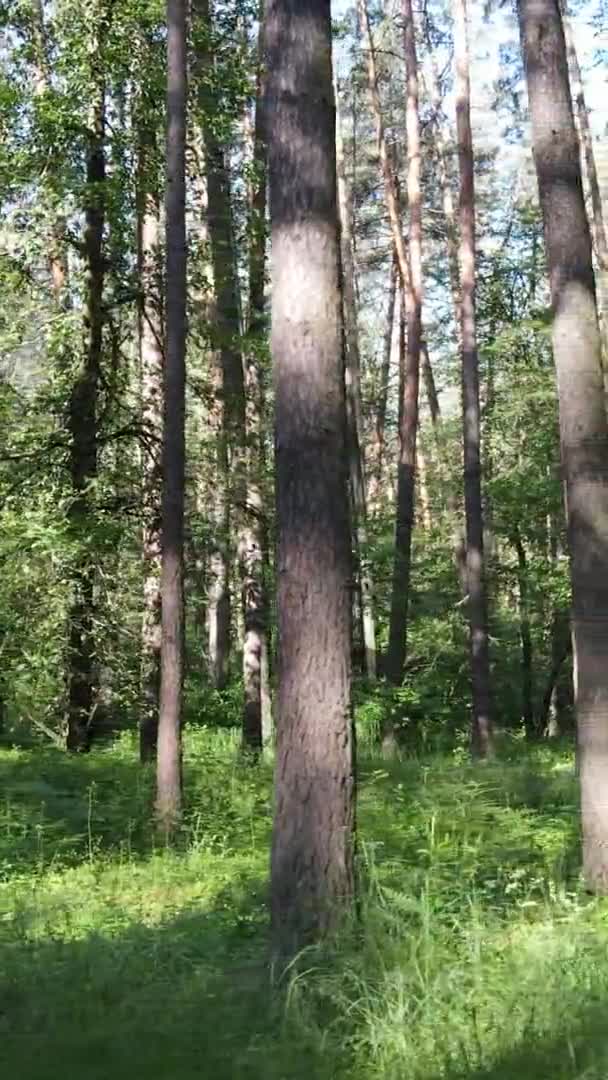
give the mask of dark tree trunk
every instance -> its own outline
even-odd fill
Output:
[[[608,714],[608,429],[602,380],[601,353],[589,226],[585,211],[577,140],[568,77],[567,56],[558,0],[519,0],[519,18],[531,116],[534,154],[542,212],[553,309],[553,347],[558,384],[562,462],[565,486],[572,587],[572,622],[583,841],[583,870],[589,888],[601,894],[608,891]]]
[[[564,664],[571,652],[572,646],[572,639],[570,631],[569,613],[565,608],[554,612],[551,629],[551,666],[543,698],[539,720],[539,729],[544,735],[555,737],[563,732],[564,724],[569,704],[569,697],[562,673]]]
[[[400,422],[400,446],[398,466],[395,547],[386,674],[389,680],[397,686],[402,680],[407,647],[407,628],[414,510],[416,447],[418,416],[420,358],[422,331],[421,315],[422,303],[422,225],[421,148],[418,103],[418,73],[413,12],[410,0],[403,0],[404,42],[407,83],[406,110],[408,168],[407,186],[409,213],[409,287],[406,291],[407,356]]]
[[[466,560],[472,691],[472,750],[475,755],[484,758],[492,754],[492,725],[490,709],[490,675],[483,535],[483,517],[481,487],[480,408],[475,299],[475,282],[476,272],[474,160],[470,116],[470,94],[466,0],[455,0],[454,10],[455,24],[456,110],[460,183],[459,213],[460,227],[460,253],[462,377],[465,515],[466,523]]]
[[[161,581],[162,612],[161,635],[161,668],[158,733],[156,815],[160,827],[168,837],[181,814],[181,735],[184,647],[183,532],[185,467],[186,251],[185,204],[185,158],[187,79],[186,0],[167,0],[167,168],[165,206],[166,224],[166,355],[164,375],[164,420],[162,458],[163,481],[162,494],[162,558]]]
[[[68,719],[67,749],[74,752],[89,751],[93,732],[95,684],[94,586],[95,570],[89,538],[92,519],[91,486],[97,476],[97,397],[102,355],[104,266],[103,241],[105,210],[105,70],[98,39],[91,61],[91,86],[92,100],[88,132],[86,167],[84,249],[85,260],[84,347],[83,361],[70,395],[68,421],[70,440],[70,465],[73,496],[70,512],[70,523],[79,548],[73,575],[73,598],[69,612]],[[98,38],[103,37],[103,20],[99,19]]]
[[[528,571],[526,552],[519,531],[515,531],[513,542],[517,558],[517,571],[520,639],[521,649],[521,712],[526,736],[530,741],[538,733],[535,726],[534,705],[533,647],[530,618]]]
[[[265,40],[268,84],[270,210],[272,235],[272,351],[275,372],[277,481],[279,681],[274,821],[271,866],[271,905],[275,947],[279,953],[290,953],[310,938],[333,929],[353,896],[354,786],[354,754],[351,703],[350,581],[351,577],[339,275],[334,112],[331,59],[330,0],[268,0]]]

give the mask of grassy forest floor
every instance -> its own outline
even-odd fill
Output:
[[[57,751],[3,749],[0,758],[0,1076],[14,1080],[191,1080],[272,1080],[350,1078],[397,1080],[537,1078],[603,1080],[608,1074],[608,904],[585,896],[579,881],[578,825],[573,761],[569,750],[544,746],[530,751],[515,741],[492,766],[472,767],[459,754],[390,762],[361,754],[359,814],[363,920],[330,949],[308,951],[287,973],[269,972],[265,902],[270,824],[270,766],[251,767],[239,760],[234,739],[225,733],[188,731],[185,768],[188,809],[179,851],[156,850],[149,822],[152,776],[139,768],[131,738],[72,761]]]

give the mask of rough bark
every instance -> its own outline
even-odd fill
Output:
[[[345,416],[337,212],[334,107],[331,60],[330,0],[268,0],[265,38],[268,78],[267,107],[274,120],[269,134],[269,169],[272,252],[272,352],[275,375],[275,428],[278,542],[278,700],[274,822],[271,864],[271,906],[275,948],[279,953],[292,952],[309,939],[332,929],[350,904],[354,889],[353,856],[354,824],[354,753],[350,695],[351,686],[350,595],[351,570],[345,432]]]
[[[159,263],[161,255],[160,209],[157,192],[151,189],[149,175],[155,150],[155,135],[145,127],[140,136],[138,211],[140,217],[139,230],[139,273],[140,291],[139,336],[141,394],[142,450],[142,504],[143,611],[141,633],[140,704],[139,730],[141,762],[153,760],[156,754],[160,679],[161,620],[161,506],[162,472],[160,456],[162,440],[163,392],[163,330],[161,312],[161,276]]]
[[[162,607],[161,634],[161,666],[158,733],[156,814],[159,826],[168,837],[181,814],[181,735],[184,649],[183,531],[185,471],[185,365],[186,343],[186,274],[185,163],[187,81],[186,0],[167,0],[167,109],[165,222],[166,232],[166,354],[164,372],[164,412],[162,458],[162,548],[161,585]]]
[[[589,888],[600,893],[608,892],[608,803],[604,795],[608,787],[608,602],[608,427],[602,381],[601,350],[592,261],[591,237],[585,209],[577,141],[568,76],[566,47],[557,0],[519,0],[518,9],[532,125],[533,146],[543,220],[553,313],[553,350],[557,373],[562,464],[565,488],[572,589],[572,624],[583,840],[583,871]]]
[[[394,561],[386,674],[391,682],[398,685],[402,680],[407,647],[407,626],[414,510],[416,451],[418,416],[420,358],[422,331],[421,315],[422,305],[422,228],[421,149],[418,101],[418,69],[415,39],[415,28],[411,0],[403,0],[404,44],[407,84],[406,109],[407,149],[407,189],[409,213],[409,280],[403,277],[407,334],[407,356],[399,432],[399,449]]]
[[[336,138],[338,194],[341,246],[341,276],[344,326],[346,404],[350,489],[357,565],[359,572],[360,599],[366,676],[373,681],[377,674],[376,639],[373,596],[373,581],[367,555],[368,542],[366,477],[361,444],[362,439],[361,374],[352,236],[352,197],[348,178],[341,134],[339,102],[336,97]]]
[[[454,37],[456,80],[456,113],[460,182],[459,205],[460,240],[459,247],[460,275],[464,468],[464,485],[466,532],[466,559],[472,695],[472,750],[475,755],[485,758],[492,754],[492,722],[490,712],[490,675],[483,535],[483,517],[481,487],[480,407],[475,298],[476,277],[474,161],[470,114],[470,92],[466,0],[454,0]]]
[[[90,528],[92,511],[91,488],[97,475],[98,434],[97,429],[97,398],[102,356],[103,332],[103,294],[105,271],[103,248],[105,209],[105,82],[104,59],[98,48],[103,35],[104,20],[99,12],[99,23],[90,49],[91,77],[91,106],[87,133],[84,243],[85,277],[84,318],[84,350],[81,365],[72,388],[68,410],[68,427],[70,439],[70,467],[73,496],[70,511],[70,523],[79,548],[72,579],[73,598],[69,609],[68,694],[68,712],[67,749],[73,752],[87,751],[90,747],[94,719],[95,685],[94,587],[95,567],[87,537]]]

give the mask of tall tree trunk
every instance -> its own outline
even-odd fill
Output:
[[[100,9],[95,42],[91,51],[91,109],[87,135],[84,244],[85,271],[84,332],[84,356],[70,395],[68,421],[70,440],[70,466],[73,496],[70,512],[70,521],[79,549],[73,573],[73,599],[69,610],[68,705],[67,749],[74,752],[88,751],[91,743],[94,717],[95,681],[94,590],[95,569],[88,536],[91,525],[91,487],[97,475],[97,397],[102,355],[104,266],[103,237],[105,214],[105,80],[104,59],[100,49],[106,22]]]
[[[359,573],[361,612],[366,676],[374,681],[377,673],[376,638],[373,599],[373,583],[368,557],[366,477],[361,446],[362,432],[362,415],[360,385],[361,377],[352,237],[352,197],[348,180],[341,132],[339,103],[336,92],[336,139],[338,196],[340,224],[343,314],[344,320],[346,402],[349,468],[356,557]]]
[[[244,696],[243,741],[245,747],[255,750],[271,740],[272,720],[270,705],[268,661],[268,606],[266,572],[267,551],[265,541],[263,488],[265,469],[265,392],[262,354],[266,329],[265,304],[266,202],[267,177],[264,115],[263,20],[265,3],[261,0],[259,7],[260,28],[258,50],[258,65],[252,162],[253,168],[249,230],[249,300],[248,347],[245,362],[247,447],[247,504],[241,555],[243,578],[243,603],[245,627],[243,649],[243,674]]]
[[[243,562],[250,538],[245,524],[247,499],[246,411],[243,357],[240,346],[240,299],[236,265],[230,183],[225,147],[217,134],[217,103],[213,89],[213,31],[208,0],[194,0],[193,7],[197,36],[199,110],[206,162],[208,225],[214,284],[215,303],[214,324],[211,329],[219,357],[220,371],[219,386],[223,447],[220,451],[221,464],[227,464],[226,480],[228,484],[227,503],[222,507],[228,519],[228,531],[225,541],[219,544],[214,558],[217,563],[230,558],[229,532],[236,526],[236,543],[241,576],[248,577]],[[227,671],[229,638],[226,632],[225,612],[220,604],[211,604],[210,609],[210,647],[213,640],[219,656],[210,673],[213,680],[215,667],[218,673]],[[262,729],[250,726],[252,718],[249,710],[243,732],[245,741],[258,746]],[[230,574],[229,565],[220,568],[216,579],[222,589],[228,585]]]
[[[162,503],[162,554],[161,587],[162,604],[161,667],[158,732],[156,813],[160,828],[169,836],[181,814],[181,737],[184,647],[183,533],[185,469],[186,259],[185,184],[185,156],[187,96],[186,0],[167,0],[167,115],[165,216],[166,220],[166,356],[164,372],[164,413],[162,466],[163,474]]]
[[[426,341],[421,342],[421,365],[423,378],[430,415],[433,428],[436,428],[441,419],[441,410],[432,367]]]
[[[483,534],[483,518],[481,488],[480,408],[475,300],[476,272],[474,162],[470,114],[470,92],[466,0],[454,0],[454,19],[456,82],[456,112],[460,182],[459,196],[462,375],[465,514],[466,522],[466,566],[467,572],[472,694],[472,748],[475,755],[485,758],[492,753],[492,724],[490,712],[490,678]]]
[[[608,788],[608,644],[608,427],[602,381],[601,352],[589,227],[585,211],[578,148],[568,76],[566,48],[558,0],[519,0],[519,19],[532,125],[533,145],[542,212],[553,309],[553,351],[557,371],[562,461],[565,485],[572,588],[572,621],[583,841],[583,870],[589,888],[599,893],[608,892],[608,803],[604,794]]]
[[[528,568],[525,548],[518,529],[513,533],[513,544],[517,558],[517,569],[519,622],[521,653],[521,713],[526,736],[530,741],[536,734],[534,710],[534,691],[533,648],[530,619]]]
[[[142,762],[153,760],[156,756],[160,678],[161,620],[161,517],[162,471],[160,456],[162,440],[163,392],[163,330],[161,314],[162,275],[160,271],[161,244],[159,199],[148,177],[155,148],[155,135],[148,128],[141,133],[138,183],[139,243],[139,275],[140,291],[139,336],[141,392],[141,416],[143,431],[142,454],[142,500],[143,612],[141,634],[140,705],[139,729],[140,735],[140,758]]]
[[[391,683],[398,684],[402,681],[407,645],[407,627],[415,489],[416,443],[418,424],[419,377],[422,328],[421,318],[422,302],[422,229],[421,150],[418,99],[418,70],[415,39],[415,27],[411,0],[403,0],[404,42],[407,83],[406,114],[408,166],[407,187],[409,214],[409,283],[405,306],[407,330],[407,357],[400,425],[400,446],[398,466],[395,550],[386,672]]]
[[[330,0],[268,0],[266,23],[267,113],[273,120],[269,133],[269,167],[272,244],[272,352],[275,373],[277,490],[279,677],[274,821],[271,866],[271,908],[276,951],[291,952],[309,938],[333,929],[354,894],[354,751],[351,709],[351,569],[345,431],[345,418],[336,184],[335,125],[331,58]]]

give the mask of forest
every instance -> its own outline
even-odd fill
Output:
[[[0,0],[0,1075],[24,1080],[521,1080],[606,1080],[608,1065],[608,52],[607,0],[28,0]]]

